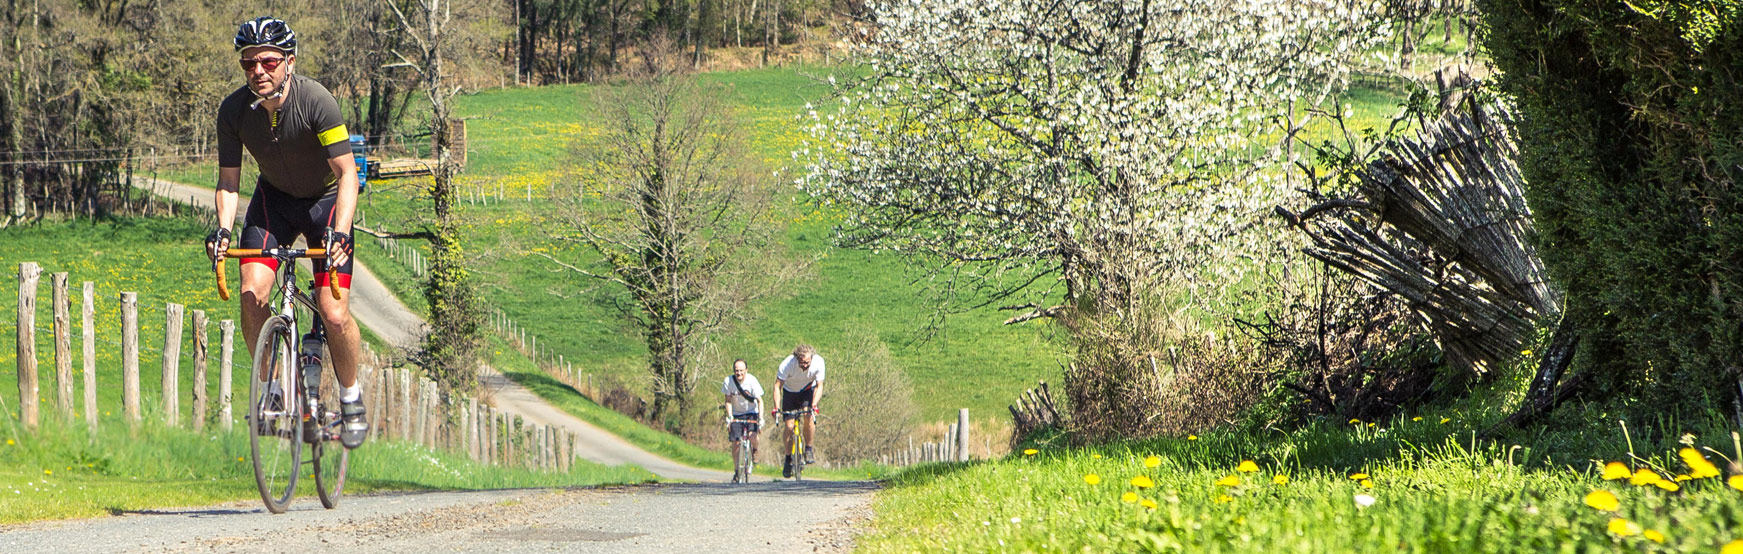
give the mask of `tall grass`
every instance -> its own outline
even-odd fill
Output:
[[[1541,435],[1520,445],[1472,440],[1472,422],[1448,411],[1381,422],[1321,423],[1296,432],[1257,436],[1222,433],[1077,448],[1038,443],[1025,453],[981,463],[929,465],[907,471],[890,480],[876,502],[875,532],[861,540],[864,552],[987,551],[1375,552],[1379,551],[1486,552],[1710,551],[1743,535],[1743,493],[1718,478],[1683,481],[1676,492],[1600,479],[1592,460],[1623,460],[1616,448],[1582,452],[1559,450],[1572,443]],[[1657,467],[1666,479],[1688,470],[1675,453],[1676,441],[1633,444],[1643,459],[1634,465]],[[1707,427],[1696,442],[1733,456],[1734,448],[1721,423]],[[1617,512],[1601,511],[1585,504],[1587,493],[1607,490],[1622,500]],[[1662,535],[1663,544],[1641,536],[1648,529]],[[1602,435],[1620,434],[1589,425],[1586,432]],[[1240,470],[1243,461],[1253,461],[1251,474]]]

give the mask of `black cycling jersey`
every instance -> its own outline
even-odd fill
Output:
[[[282,106],[276,111],[265,109],[246,85],[227,96],[221,104],[217,118],[219,168],[240,168],[244,146],[258,164],[262,182],[292,197],[306,199],[319,198],[335,191],[337,180],[327,161],[334,156],[352,156],[342,114],[335,99],[327,89],[313,79],[294,74],[285,79],[288,86]]]

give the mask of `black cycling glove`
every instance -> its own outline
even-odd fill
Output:
[[[327,251],[327,259],[334,264],[341,265],[352,257],[353,249],[353,241],[351,235],[333,230],[329,228],[325,231],[324,244]]]
[[[207,237],[205,242],[209,257],[216,262],[219,258],[220,253],[228,249],[232,235],[230,229],[222,228],[216,228]]]

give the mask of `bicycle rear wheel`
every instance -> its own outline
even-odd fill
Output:
[[[302,454],[301,442],[300,409],[293,393],[296,389],[294,365],[296,348],[289,320],[282,316],[273,316],[263,325],[254,350],[254,367],[250,374],[250,397],[248,417],[251,451],[257,487],[268,510],[273,513],[284,513],[294,495]],[[274,382],[278,382],[280,393],[275,400],[270,391]]]
[[[342,447],[337,440],[341,420],[339,400],[340,393],[335,373],[331,371],[330,364],[324,363],[319,378],[318,409],[312,419],[318,427],[315,441],[310,444],[317,492],[323,506],[330,510],[337,506],[344,487],[350,450]],[[331,360],[330,356],[324,355],[322,360]]]

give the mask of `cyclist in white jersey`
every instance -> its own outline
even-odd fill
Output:
[[[728,424],[728,449],[733,453],[734,467],[739,467],[739,451],[732,446],[743,437],[747,437],[751,443],[753,461],[758,448],[757,435],[760,427],[762,400],[764,391],[757,379],[748,373],[746,362],[742,359],[736,359],[733,364],[733,373],[726,378],[722,390],[725,406],[732,419]]]
[[[793,353],[782,361],[776,374],[777,386],[780,390],[775,407],[776,412],[807,409],[812,411],[800,420],[806,447],[804,453],[807,464],[815,463],[814,444],[815,415],[821,396],[821,387],[825,377],[825,361],[816,352],[815,348],[807,344],[799,344]],[[792,452],[792,436],[788,435],[785,451]],[[783,472],[789,478],[792,464],[788,459]]]

